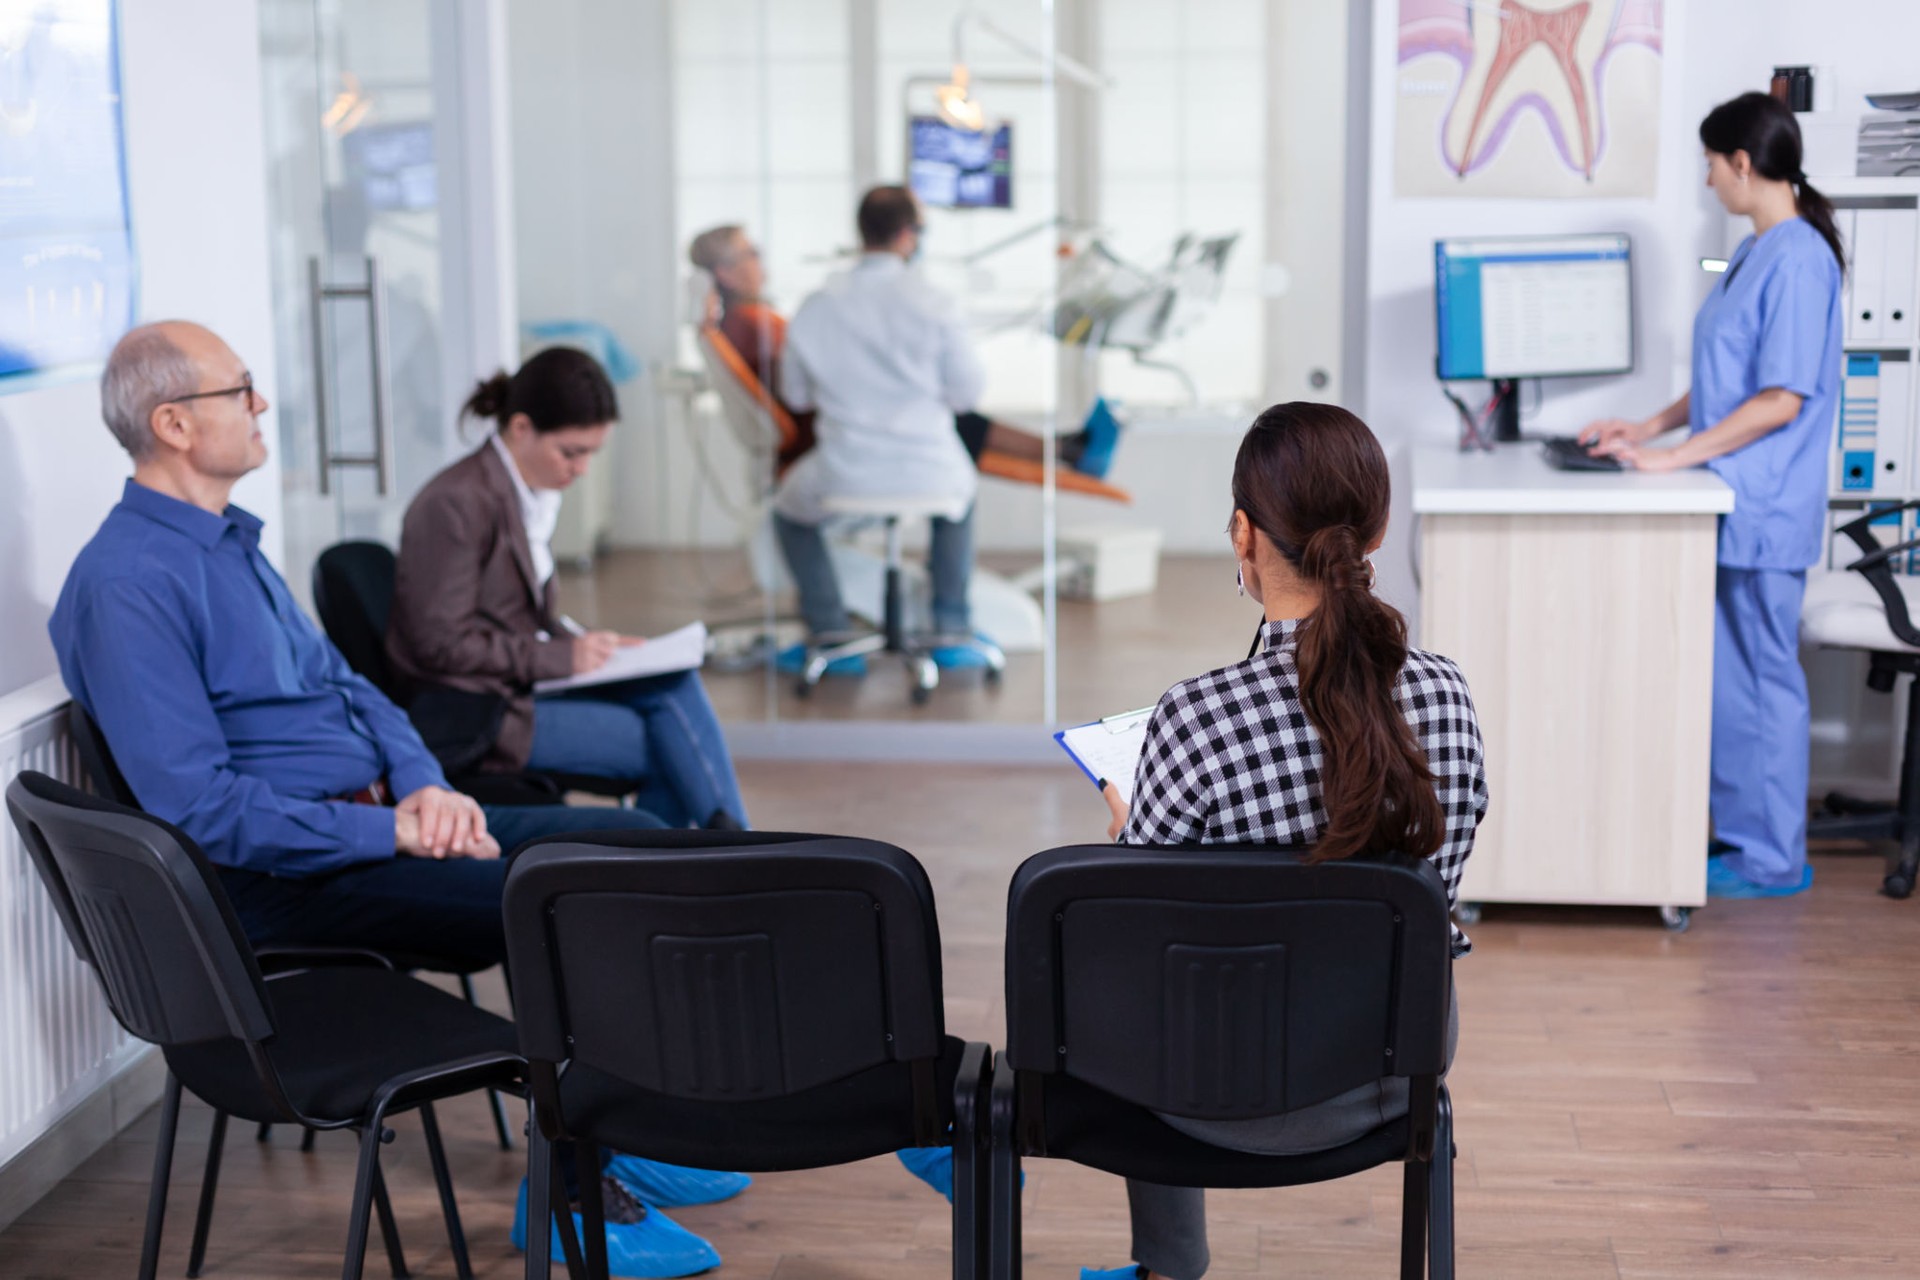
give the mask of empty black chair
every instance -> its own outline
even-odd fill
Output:
[[[1452,1276],[1452,1155],[1450,1098],[1443,1083],[1450,995],[1450,933],[1445,888],[1431,864],[1407,856],[1306,865],[1297,850],[1217,846],[1165,849],[1102,845],[1055,849],[1027,860],[1010,885],[1006,947],[1008,1039],[995,1067],[991,1098],[993,1277],[1008,1280],[1020,1276],[1019,1169],[1021,1156],[1052,1156],[1165,1186],[1278,1187],[1337,1179],[1393,1160],[1406,1162],[1401,1274],[1407,1280]],[[1295,1111],[1391,1076],[1409,1081],[1410,1114],[1341,1147],[1300,1156],[1251,1155],[1214,1146],[1179,1132],[1155,1113],[1215,1121],[1247,1120]]]
[[[67,726],[84,771],[98,794],[128,808],[141,808],[97,724],[77,699],[68,703]],[[424,970],[455,975],[468,1004],[479,1004],[471,975],[492,965],[430,954],[383,952],[382,957],[392,968],[407,972]],[[215,1140],[210,1145],[203,1195],[209,1211],[217,1181],[224,1116],[216,1122]],[[352,964],[369,953],[357,948],[300,947],[290,950],[294,959],[304,964],[319,961],[329,954],[341,954]],[[513,1146],[506,1113],[498,1095],[490,1095],[489,1102],[499,1144],[504,1151]],[[256,949],[256,958],[271,968],[288,950],[269,946]],[[191,1275],[196,1273],[204,1239],[197,1241]],[[271,1125],[263,1122],[257,1132],[260,1142],[268,1139]],[[314,1133],[310,1128],[303,1138],[303,1149],[311,1151]]]
[[[564,790],[627,799],[644,784],[644,777],[610,778],[597,775],[527,771],[518,774],[475,771],[497,736],[505,706],[503,699],[438,685],[417,689],[404,699],[384,649],[396,578],[396,556],[386,545],[371,541],[346,541],[327,548],[315,561],[311,582],[316,612],[326,633],[353,669],[407,710],[411,719],[455,786],[487,804],[559,803]]]
[[[139,1276],[155,1276],[182,1088],[216,1110],[212,1172],[226,1116],[358,1131],[360,1154],[343,1274],[350,1280],[362,1274],[370,1206],[378,1208],[395,1276],[406,1274],[378,1161],[390,1116],[418,1108],[457,1266],[463,1279],[471,1273],[432,1102],[484,1087],[517,1089],[522,1074],[511,1023],[392,970],[378,956],[364,956],[364,967],[343,967],[340,952],[324,956],[327,966],[263,975],[203,854],[183,832],[147,814],[97,798],[36,772],[25,772],[7,786],[7,808],[79,955],[98,976],[114,1016],[131,1035],[163,1048],[168,1071]],[[203,1193],[192,1266],[197,1271],[212,1199]]]
[[[523,846],[507,878],[504,912],[519,1028],[535,1115],[529,1142],[530,1204],[550,1200],[551,1142],[580,1143],[581,1168],[593,1168],[601,1145],[672,1163],[753,1171],[826,1167],[915,1146],[952,1146],[955,1155],[953,1275],[972,1280],[983,1256],[981,1112],[990,1049],[945,1036],[939,934],[930,884],[912,855],[887,844],[850,838],[758,832],[642,831],[555,838]],[[582,1206],[590,1276],[607,1275],[596,1179],[584,1178]],[[547,1276],[548,1232],[529,1235],[528,1277]]]

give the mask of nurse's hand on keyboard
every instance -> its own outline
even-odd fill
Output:
[[[1593,453],[1618,456],[1623,452],[1649,440],[1658,434],[1658,428],[1644,421],[1634,421],[1618,418],[1608,418],[1592,422],[1575,437]]]

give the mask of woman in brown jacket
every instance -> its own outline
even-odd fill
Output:
[[[539,352],[510,377],[502,371],[478,386],[461,412],[498,424],[484,446],[430,480],[409,507],[404,524],[386,649],[404,680],[497,695],[507,704],[501,727],[483,767],[649,778],[639,802],[671,825],[745,826],[747,819],[720,727],[697,670],[600,685],[553,695],[534,695],[534,682],[595,671],[621,646],[640,642],[610,631],[584,631],[554,611],[551,538],[563,490],[583,474],[619,416],[613,388],[597,361],[577,348],[555,347]]]

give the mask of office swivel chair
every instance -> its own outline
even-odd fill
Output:
[[[102,800],[36,772],[23,772],[6,788],[6,807],[77,954],[99,980],[113,1015],[131,1035],[162,1048],[168,1067],[140,1266],[140,1280],[155,1277],[183,1089],[214,1107],[215,1119],[187,1274],[198,1275],[203,1259],[227,1117],[356,1131],[361,1144],[343,1275],[350,1280],[362,1275],[370,1209],[377,1211],[395,1280],[407,1275],[379,1161],[392,1115],[419,1110],[457,1271],[463,1280],[472,1276],[433,1103],[483,1088],[518,1090],[522,1072],[512,1024],[389,968],[373,954],[282,955],[278,972],[263,972],[201,850],[178,829],[136,810]]]
[[[1862,554],[1842,572],[1811,575],[1801,618],[1801,640],[1806,646],[1860,649],[1869,654],[1868,688],[1890,694],[1900,675],[1920,677],[1920,628],[1914,621],[1920,606],[1920,583],[1894,569],[1901,559],[1920,550],[1920,537],[1882,547],[1871,527],[1892,515],[1898,528],[1899,513],[1920,508],[1920,500],[1871,510],[1835,531],[1851,540]],[[1897,802],[1890,804],[1863,800],[1837,793],[1828,795],[1807,826],[1810,839],[1896,840],[1900,845],[1898,857],[1883,881],[1883,893],[1900,900],[1911,895],[1920,869],[1920,678],[1909,682],[1905,732]]]
[[[1165,1186],[1279,1187],[1338,1179],[1388,1162],[1404,1162],[1401,1276],[1451,1280],[1453,1259],[1451,1103],[1445,1084],[1451,938],[1445,890],[1432,864],[1405,855],[1307,865],[1298,850],[1226,846],[1162,848],[1103,845],[1057,848],[1023,863],[1010,886],[1006,942],[1007,1046],[994,1065],[991,1100],[992,1280],[1017,1280],[1021,1273],[1019,1189],[1021,1157],[1045,1155]],[[1215,1147],[1171,1127],[1157,1113],[1220,1121],[1278,1116],[1390,1078],[1407,1081],[1410,1113],[1338,1148],[1299,1155],[1256,1155]]]
[[[491,746],[505,705],[485,695],[432,685],[403,700],[385,652],[385,636],[391,609],[396,573],[396,558],[391,550],[377,541],[347,541],[328,547],[316,561],[311,579],[315,609],[328,636],[355,671],[404,708],[456,788],[489,805],[559,804],[568,790],[630,801],[646,779],[527,770],[516,773],[479,772],[477,768]]]
[[[572,1140],[584,1168],[601,1145],[671,1163],[756,1171],[821,1168],[913,1147],[953,1148],[953,1277],[975,1280],[984,1250],[985,1161],[979,1138],[990,1047],[945,1035],[939,932],[931,886],[920,864],[903,850],[873,840],[765,832],[635,831],[548,838],[524,846],[507,875],[503,909],[516,993],[516,1024],[528,1061],[535,1122],[529,1129],[529,1202],[550,1198],[552,1143]],[[589,1276],[604,1280],[607,1265],[596,1183],[580,1185]],[[527,1276],[547,1277],[549,1237],[531,1232]]]

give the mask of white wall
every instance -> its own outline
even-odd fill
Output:
[[[127,169],[139,270],[139,318],[181,317],[203,322],[228,338],[271,401],[276,384],[267,272],[267,228],[256,13],[252,0],[171,0],[166,4],[122,4],[120,22]],[[0,397],[0,695],[56,670],[44,626],[73,557],[117,498],[130,465],[101,422],[95,381],[90,378]],[[279,470],[274,459],[238,487],[234,499],[267,520],[266,550],[278,559]],[[271,412],[262,424],[268,441],[277,439]]]

